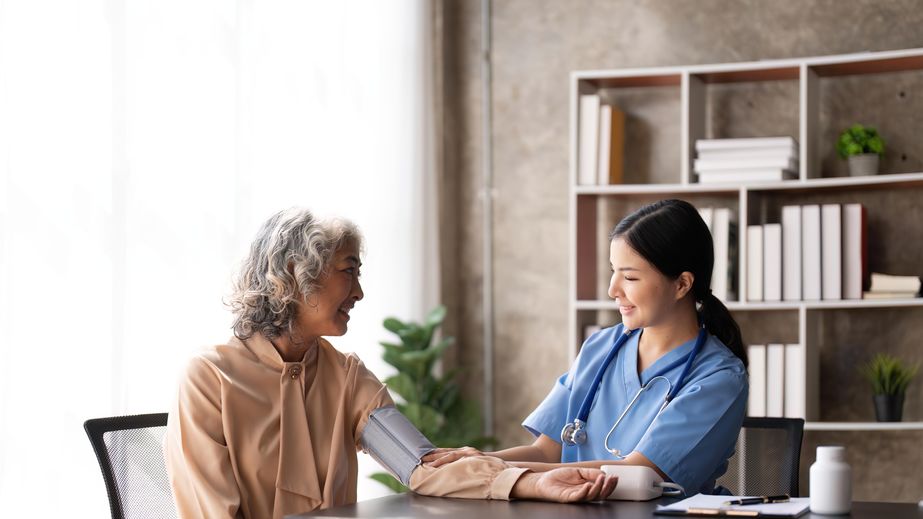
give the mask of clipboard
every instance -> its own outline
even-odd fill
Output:
[[[809,498],[793,498],[783,503],[771,503],[752,505],[742,505],[724,506],[724,502],[735,499],[745,498],[749,496],[731,496],[698,494],[684,500],[668,505],[658,507],[653,514],[669,516],[724,517],[796,518],[808,512],[810,502]]]

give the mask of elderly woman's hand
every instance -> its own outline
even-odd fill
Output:
[[[485,454],[473,447],[463,447],[459,448],[439,448],[432,451],[420,459],[429,466],[436,468],[448,463],[467,457],[478,456],[482,456]]]
[[[511,493],[511,497],[523,499],[535,499],[565,503],[602,500],[607,498],[617,486],[618,477],[610,476],[597,469],[577,467],[565,467],[539,473],[529,472],[523,474],[514,486]]]

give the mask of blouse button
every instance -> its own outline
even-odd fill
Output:
[[[301,372],[301,367],[299,366],[293,366],[290,370],[290,375],[293,380],[298,378]]]

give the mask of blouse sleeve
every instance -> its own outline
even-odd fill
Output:
[[[179,517],[235,518],[240,506],[240,492],[232,469],[229,451],[224,436],[221,413],[221,395],[219,375],[205,359],[196,356],[190,363],[180,385],[177,398],[169,415],[164,444],[166,465]]]
[[[714,484],[708,479],[725,463],[736,442],[745,413],[748,391],[746,374],[726,369],[712,374],[690,385],[667,406],[638,443],[635,450],[643,454],[675,482],[683,486],[688,495],[712,490],[706,486]]]
[[[355,377],[353,382],[354,392],[353,400],[355,413],[352,421],[355,425],[354,432],[355,446],[357,451],[363,450],[360,444],[361,435],[372,411],[381,407],[394,406],[393,401],[386,387],[364,364],[358,357],[353,356],[356,362]]]
[[[436,468],[426,465],[421,465],[416,468],[411,476],[410,487],[416,493],[429,496],[475,499],[488,499],[509,500],[513,486],[528,469],[512,467],[499,458],[487,456],[476,456],[463,458]]]

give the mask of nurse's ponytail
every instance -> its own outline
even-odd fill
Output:
[[[711,233],[695,207],[683,200],[672,199],[659,201],[645,206],[624,218],[609,235],[610,240],[620,238],[668,278],[675,279],[684,272],[692,272],[694,279],[691,292],[699,309],[699,315],[708,332],[720,340],[747,366],[748,359],[739,327],[727,308],[710,290],[714,259],[714,251]]]
[[[722,341],[737,357],[741,359],[745,367],[748,365],[747,353],[744,347],[740,329],[738,325],[723,302],[708,290],[706,295],[701,299],[699,313],[708,332]]]

